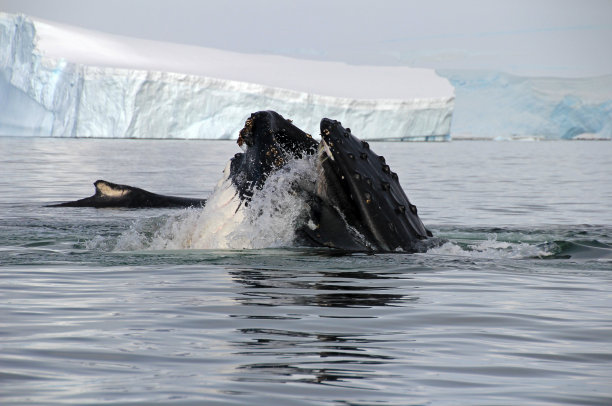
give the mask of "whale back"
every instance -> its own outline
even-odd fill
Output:
[[[117,184],[103,180],[97,180],[94,184],[95,192],[92,196],[74,201],[51,205],[49,207],[83,207],[106,208],[120,207],[127,208],[169,208],[199,206],[205,206],[206,199],[187,198],[157,194],[139,188],[126,185]]]

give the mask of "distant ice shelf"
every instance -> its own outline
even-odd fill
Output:
[[[304,61],[278,56],[240,54],[223,51],[116,36],[29,18],[25,16],[0,13],[0,135],[68,137],[222,139],[235,138],[247,117],[254,111],[272,109],[291,119],[301,128],[317,137],[320,118],[327,117],[338,119],[364,139],[419,140],[449,140],[454,103],[454,90],[449,81],[438,76],[433,70],[402,67],[360,67],[331,62]]]
[[[453,139],[524,140],[560,139],[591,140],[612,139],[612,75],[596,77],[572,78],[521,77],[499,72],[481,71],[463,71],[441,70],[439,74],[449,79],[455,88],[457,100],[453,116],[452,133]]]

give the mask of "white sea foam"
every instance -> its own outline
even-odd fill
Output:
[[[496,234],[490,234],[486,240],[482,240],[467,244],[461,244],[450,241],[440,246],[429,249],[426,254],[444,255],[465,257],[483,259],[512,259],[539,258],[554,255],[539,246],[523,242],[512,242],[498,241]]]

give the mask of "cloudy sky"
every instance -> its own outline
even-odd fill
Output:
[[[612,0],[406,0],[388,1],[334,0],[283,1],[279,0],[244,0],[222,1],[173,0],[0,0],[0,11],[19,13],[117,34],[196,45],[243,52],[280,54],[301,58],[342,61],[353,64],[398,65],[454,69],[490,69],[525,75],[572,77],[612,74]]]

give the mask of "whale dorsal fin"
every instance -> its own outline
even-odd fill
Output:
[[[128,194],[132,191],[129,187],[122,185],[116,184],[102,180],[97,180],[94,184],[96,190],[95,195],[101,197],[115,198],[122,197]]]
[[[130,208],[161,208],[203,206],[206,204],[206,199],[186,198],[156,194],[139,188],[126,185],[117,184],[102,180],[94,181],[95,195],[74,201],[51,205],[53,207],[76,207],[115,208],[119,207]]]

